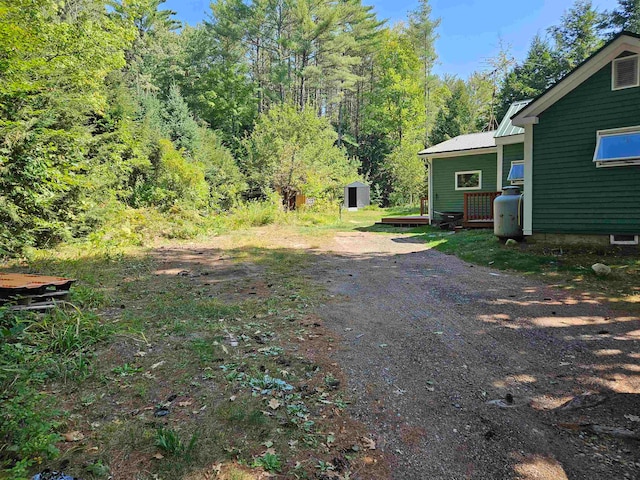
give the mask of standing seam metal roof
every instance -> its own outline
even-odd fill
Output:
[[[502,120],[495,135],[496,138],[511,136],[525,133],[522,127],[514,126],[511,119],[515,115],[532,101],[531,99],[524,100],[515,102],[509,107],[508,111]]]
[[[424,155],[454,152],[494,147],[496,146],[494,138],[495,131],[491,131],[485,132],[461,135],[423,150],[418,153],[418,155]]]

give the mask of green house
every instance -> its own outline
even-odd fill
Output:
[[[524,192],[523,211],[523,226],[525,237],[550,241],[637,245],[640,232],[640,35],[624,32],[615,37],[573,71],[538,97],[513,104],[496,132],[460,136],[419,152],[429,165],[429,219],[437,219],[437,212],[448,211],[464,212],[466,226],[491,226],[493,215],[485,197],[498,194],[505,185],[521,185]]]
[[[516,113],[511,120],[514,125],[524,129],[524,235],[550,240],[574,240],[618,244],[637,244],[640,227],[640,36],[623,31],[568,75]]]
[[[458,136],[419,152],[420,156],[426,159],[428,165],[429,197],[429,219],[436,221],[441,213],[456,212],[464,215],[463,222],[466,227],[491,227],[493,223],[493,201],[505,185],[524,185],[524,129],[513,125],[510,118],[527,105],[529,100],[513,103],[496,131],[483,132]]]

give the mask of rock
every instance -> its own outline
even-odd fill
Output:
[[[595,263],[597,264],[592,265],[592,269],[595,273],[596,275],[601,276],[606,276],[610,275],[612,271],[610,267],[604,264],[600,263]]]
[[[580,395],[574,397],[557,408],[557,410],[568,411],[581,409],[588,408],[592,408],[601,404],[608,400],[608,396],[603,394],[595,394],[588,393]]]
[[[507,239],[505,243],[505,246],[517,246],[519,244],[516,240],[512,239]]]
[[[154,416],[157,417],[163,417],[169,415],[170,412],[169,409],[165,408],[157,408],[154,413]]]
[[[64,434],[62,436],[65,442],[75,442],[80,441],[84,439],[84,435],[82,432],[78,431],[72,431]]]

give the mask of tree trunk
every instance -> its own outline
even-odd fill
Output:
[[[304,70],[307,65],[308,58],[308,54],[305,49],[302,53],[302,59],[300,73],[300,78],[299,101],[300,109],[304,108],[305,102],[304,96],[305,94],[305,81]]]

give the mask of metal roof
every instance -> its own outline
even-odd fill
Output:
[[[495,147],[496,145],[494,138],[495,131],[490,131],[488,132],[484,132],[462,135],[453,138],[423,150],[418,153],[418,155],[425,156],[432,154],[436,154],[481,149]]]
[[[357,181],[354,182],[346,186],[347,187],[356,187],[360,188],[365,187],[369,187],[369,186],[361,182]]]
[[[525,100],[514,102],[509,108],[506,114],[502,120],[495,135],[495,138],[505,137],[515,135],[523,134],[525,128],[514,126],[511,119],[515,115],[532,101],[531,99]]]

